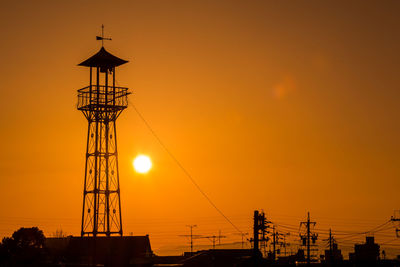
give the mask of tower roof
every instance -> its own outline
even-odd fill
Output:
[[[93,67],[110,68],[118,66],[127,63],[128,61],[122,59],[117,57],[106,51],[104,47],[100,47],[102,48],[94,55],[77,65],[82,66]]]

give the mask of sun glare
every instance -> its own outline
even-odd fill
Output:
[[[138,155],[133,161],[133,166],[136,172],[141,173],[146,173],[151,169],[152,165],[151,159],[148,156],[144,155]]]

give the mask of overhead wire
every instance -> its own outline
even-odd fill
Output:
[[[186,175],[196,188],[214,208],[220,215],[240,233],[243,234],[243,232],[224,214],[216,205],[195,180],[191,174],[189,172],[174,155],[168,148],[156,133],[141,113],[134,104],[130,103],[133,108],[139,117],[141,119],[153,136],[167,153],[170,157],[184,173]]]

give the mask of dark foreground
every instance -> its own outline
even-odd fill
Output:
[[[374,250],[356,250],[351,260],[343,260],[340,254],[329,254],[335,256],[326,258],[321,262],[312,262],[308,265],[301,250],[295,255],[284,257],[279,257],[275,260],[270,257],[266,259],[262,257],[260,252],[252,249],[217,249],[198,251],[194,253],[186,253],[181,256],[157,256],[152,253],[149,236],[100,237],[70,237],[46,238],[42,246],[36,247],[31,244],[21,244],[14,242],[10,239],[8,243],[3,241],[3,245],[0,254],[0,266],[42,266],[49,267],[62,266],[69,267],[88,266],[121,267],[125,266],[136,267],[166,267],[171,266],[196,267],[200,266],[223,267],[277,266],[349,266],[353,267],[364,266],[400,266],[400,260],[382,260],[374,254]]]

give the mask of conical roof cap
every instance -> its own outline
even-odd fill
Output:
[[[106,51],[104,47],[101,47],[101,48],[96,54],[84,61],[77,65],[82,66],[93,67],[110,68],[118,66],[127,63],[128,61],[122,59],[117,57]]]

